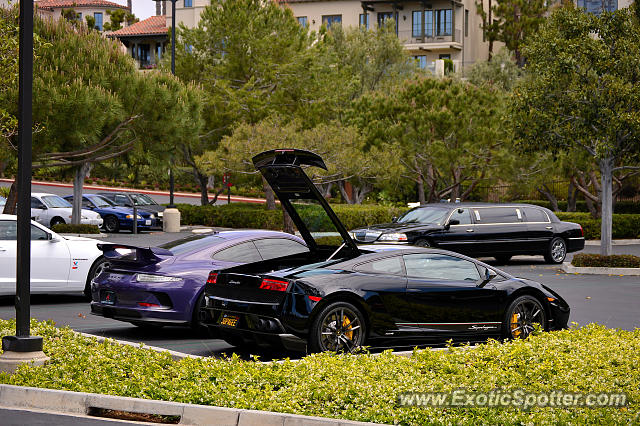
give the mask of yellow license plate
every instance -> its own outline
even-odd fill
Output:
[[[238,323],[239,317],[237,316],[233,316],[225,314],[221,317],[220,324],[222,325],[232,327],[236,327]]]

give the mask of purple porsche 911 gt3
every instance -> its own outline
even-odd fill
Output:
[[[166,325],[199,327],[198,311],[204,300],[203,289],[211,270],[222,270],[230,267],[308,251],[306,244],[301,238],[282,232],[259,230],[244,230],[197,234],[156,247],[145,248],[109,243],[98,245],[110,265],[91,282],[91,310],[93,314],[128,322],[141,327],[158,327]]]

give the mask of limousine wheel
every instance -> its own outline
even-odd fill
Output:
[[[545,312],[540,302],[534,296],[525,295],[515,299],[510,305],[506,312],[506,315],[503,324],[504,335],[506,338],[519,339],[523,339],[529,336],[535,329],[536,323],[543,329],[545,329]]]
[[[431,247],[431,245],[429,241],[425,239],[418,239],[414,244],[415,246],[422,247]]]
[[[547,263],[560,264],[565,260],[567,252],[566,245],[565,241],[561,238],[557,237],[550,242],[547,254],[545,254],[545,259]]]
[[[312,326],[309,341],[311,352],[323,352],[327,351],[336,352],[353,352],[359,349],[363,345],[366,333],[364,318],[360,311],[356,307],[349,303],[343,302],[337,302],[329,305],[324,308],[315,319]]]

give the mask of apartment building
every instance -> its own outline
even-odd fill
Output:
[[[34,2],[39,14],[44,17],[50,17],[56,20],[60,18],[63,10],[72,9],[78,14],[78,19],[86,23],[86,16],[92,16],[95,20],[95,28],[100,31],[103,31],[103,27],[105,23],[110,22],[110,18],[107,12],[108,10],[123,9],[131,12],[131,0],[129,0],[128,6],[105,0],[42,0]]]
[[[168,29],[166,23],[166,19],[164,15],[153,16],[116,31],[108,33],[107,37],[118,39],[126,48],[129,55],[135,59],[140,69],[151,69],[156,67],[157,62],[163,55],[166,46],[169,42],[168,37]]]

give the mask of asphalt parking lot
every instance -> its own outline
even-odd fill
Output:
[[[566,299],[572,309],[570,321],[583,325],[595,322],[614,328],[632,330],[640,325],[640,319],[637,314],[640,300],[640,277],[636,276],[565,274],[558,266],[545,264],[541,256],[518,256],[500,268],[514,275],[539,281],[549,286]],[[32,316],[40,320],[51,319],[61,326],[68,326],[80,332],[134,342],[139,342],[184,353],[206,356],[220,356],[236,353],[246,358],[252,354],[246,351],[238,352],[224,341],[199,335],[183,328],[167,327],[157,330],[144,330],[127,323],[91,315],[89,305],[82,297],[71,295],[33,295],[32,300]],[[188,235],[192,232],[186,231],[177,234],[167,234],[160,232],[153,232],[136,235],[125,233],[109,235],[104,241],[145,246],[152,246]],[[13,297],[0,298],[0,318],[6,319],[15,317]],[[634,245],[614,246],[614,252],[640,255],[640,244]],[[279,358],[292,354],[258,352],[262,359]],[[597,253],[600,246],[587,246],[584,251]],[[485,259],[491,264],[492,259]]]

